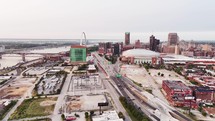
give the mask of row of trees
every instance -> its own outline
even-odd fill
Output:
[[[158,76],[162,76],[163,78],[164,74],[159,72],[158,72]]]
[[[109,61],[113,64],[115,64],[117,61],[118,57],[116,56],[109,56],[105,55],[105,57],[104,55],[105,59]]]
[[[142,63],[144,62],[142,62],[140,63],[139,64],[140,69],[142,67],[144,67],[147,71],[148,72],[150,68],[152,68],[151,64],[147,62]]]
[[[150,120],[146,115],[141,112],[143,111],[141,111],[135,107],[135,106],[128,102],[126,98],[121,96],[120,98],[119,96],[119,99],[122,104],[126,109],[130,115],[133,115],[131,116],[137,120],[135,121],[149,121]]]

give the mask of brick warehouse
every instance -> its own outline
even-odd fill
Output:
[[[208,103],[215,103],[215,89],[214,89],[207,87],[198,87],[194,90],[194,94],[196,98],[197,103],[198,102],[202,102],[205,103],[203,102]]]
[[[197,108],[197,106],[195,100],[185,100],[185,97],[188,96],[192,96],[192,90],[187,86],[180,81],[174,81],[164,80],[162,84],[162,89],[165,91],[166,95],[165,95],[167,100],[168,100],[170,104],[176,107],[189,107],[191,102],[191,107],[193,108]]]

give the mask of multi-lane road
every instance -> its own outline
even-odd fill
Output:
[[[108,64],[107,60],[106,60],[98,55],[97,53],[93,53],[93,55],[97,60],[97,64],[100,65],[101,69],[102,67],[105,74],[106,72],[107,77],[110,77],[113,82],[116,86],[115,85],[116,90],[119,90],[121,94],[129,100],[130,99],[133,103],[136,106],[142,109],[140,110],[145,114],[152,120],[158,121],[159,120],[171,120],[178,121],[176,120],[185,121],[193,121],[180,113],[172,107],[167,104],[163,99],[159,99],[157,95],[159,93],[161,93],[159,89],[153,83],[153,86],[155,89],[154,93],[152,93],[156,95],[150,95],[154,98],[151,98],[151,103],[148,102],[141,99],[140,96],[141,95],[143,90],[136,85],[134,84],[128,79],[124,77],[120,78],[116,78],[115,75],[118,74],[118,69],[119,63],[115,64],[117,65],[112,64]],[[134,93],[131,89],[132,86],[138,94],[138,95]],[[155,111],[159,112],[159,115],[154,113],[157,112]]]

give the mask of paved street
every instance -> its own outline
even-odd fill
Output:
[[[114,106],[117,112],[122,112],[125,116],[125,120],[127,121],[131,121],[130,116],[129,118],[128,114],[124,108],[119,100],[119,96],[115,89],[114,88],[110,83],[109,81],[111,80],[104,80],[103,82],[108,91],[112,98],[114,102],[113,101],[114,105]]]
[[[60,94],[56,103],[52,117],[51,116],[52,121],[60,121],[61,119],[61,114],[59,114],[59,109],[61,108],[63,100],[64,100],[64,98],[67,94],[69,86],[70,81],[72,76],[72,72],[68,74],[62,89]]]

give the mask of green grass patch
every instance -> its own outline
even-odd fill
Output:
[[[152,89],[145,89],[145,91],[150,92],[148,93],[152,94]]]
[[[195,85],[199,85],[199,83],[193,80],[190,81],[190,82]]]
[[[21,104],[11,116],[10,119],[15,119],[28,118],[40,116],[44,116],[52,114],[55,105],[54,104],[52,105],[40,106],[41,102],[46,101],[55,101],[58,99],[56,98],[39,98],[35,99],[35,98],[33,99],[28,99],[24,100],[22,104]]]
[[[134,81],[132,79],[132,82],[136,85],[140,87],[142,87],[142,84]]]

